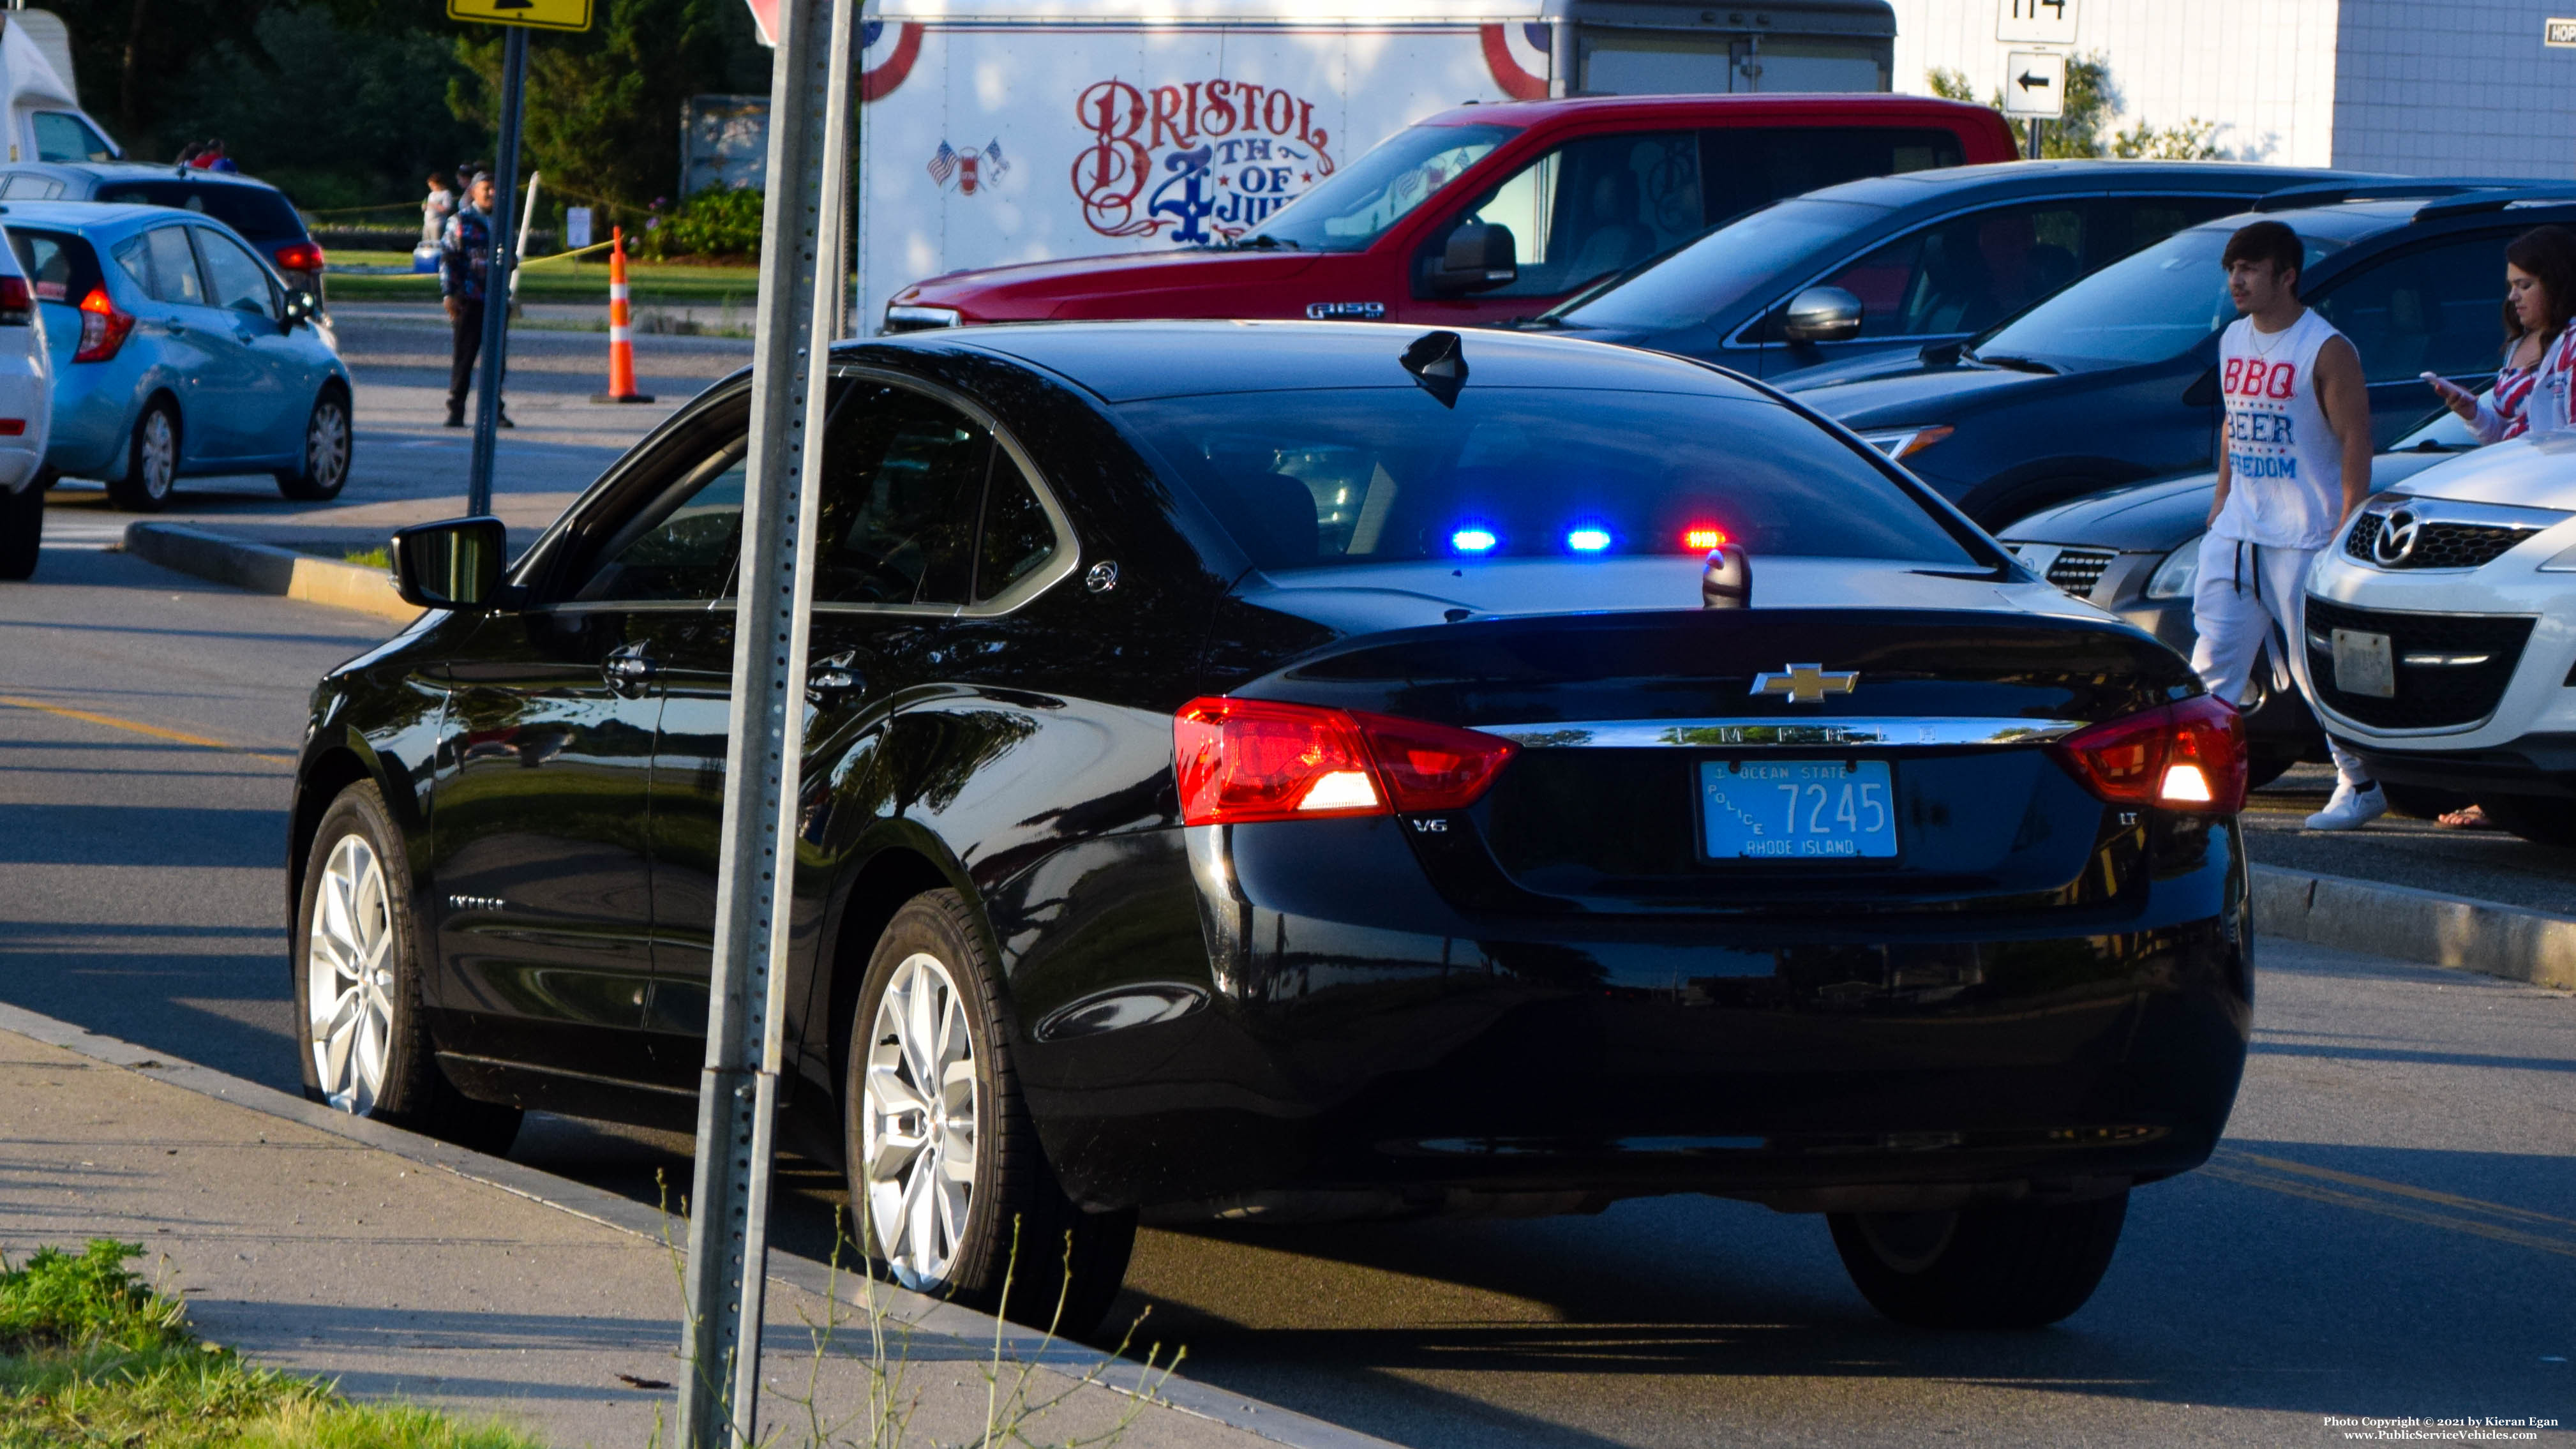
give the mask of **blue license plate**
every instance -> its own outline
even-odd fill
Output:
[[[1718,760],[1700,765],[1704,850],[1710,860],[1891,858],[1898,854],[1890,762],[1880,760]]]

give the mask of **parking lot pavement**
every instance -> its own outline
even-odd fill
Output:
[[[2576,911],[2576,851],[2528,842],[2501,830],[2457,831],[2392,813],[2357,831],[2329,833],[2305,830],[2304,817],[2323,807],[2333,787],[2332,767],[2302,764],[2251,797],[2245,817],[2248,857],[2257,865],[2342,876],[2560,914]]]
[[[284,500],[265,474],[183,479],[164,520],[204,524],[289,546],[369,548],[397,527],[463,513],[471,431],[443,427],[450,333],[434,304],[344,304],[332,313],[342,355],[353,373],[355,434],[351,480],[339,500],[322,506]],[[606,338],[601,334],[520,328],[512,333],[506,393],[515,428],[501,434],[493,480],[496,509],[522,540],[540,529],[628,447],[706,386],[750,362],[748,339],[650,335],[636,339],[639,385],[658,400],[652,405],[597,405],[589,399],[606,385]],[[96,483],[67,479],[48,496],[47,550],[108,547],[139,516],[115,511]]]
[[[1197,1379],[1416,1446],[2277,1444],[2332,1441],[2323,1415],[2537,1414],[2576,1424],[2576,1092],[2576,997],[2487,978],[2264,941],[2253,1056],[2226,1151],[2210,1169],[2137,1192],[2128,1236],[2098,1297],[2060,1329],[2019,1335],[1937,1335],[1892,1328],[1848,1287],[1819,1220],[1690,1196],[1627,1202],[1594,1217],[1144,1234],[1116,1324],[1150,1308],[1149,1335],[1187,1344]],[[0,705],[0,928],[0,999],[291,1089],[282,890],[283,766],[72,716]],[[303,693],[320,670],[376,631],[325,611],[193,584],[124,556],[98,555],[0,593],[0,693],[285,755],[300,736]],[[686,1137],[539,1117],[512,1157],[652,1202],[656,1170],[685,1181]],[[794,1158],[782,1164],[777,1243],[817,1255],[832,1238],[838,1173]]]

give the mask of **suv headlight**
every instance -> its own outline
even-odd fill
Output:
[[[958,309],[932,306],[890,304],[886,309],[883,330],[888,333],[955,327],[962,325],[962,314]]]
[[[1859,433],[1861,440],[1878,449],[1893,460],[1901,460],[1938,442],[1952,433],[1954,428],[1944,425],[1925,425],[1921,426],[1879,430]]]
[[[2170,552],[2158,565],[2150,577],[2145,590],[2145,597],[2152,599],[2188,598],[2195,589],[2199,553],[2206,534],[2196,534]]]

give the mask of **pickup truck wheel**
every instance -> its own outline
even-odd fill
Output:
[[[2065,1205],[2013,1204],[1943,1212],[1831,1214],[1833,1240],[1854,1283],[1876,1309],[1897,1322],[1928,1328],[2028,1329],[2060,1321],[2081,1307],[2093,1293],[2111,1260],[2125,1218],[2127,1193]]]
[[[1067,1199],[1048,1165],[1017,1082],[999,979],[963,898],[951,889],[917,895],[898,910],[876,943],[851,1023],[844,1092],[847,1170],[856,1232],[875,1271],[908,1287],[1073,1337],[1088,1332],[1105,1313],[1123,1281],[1136,1223],[1134,1212],[1089,1214]]]
[[[39,561],[44,513],[44,489],[32,479],[27,486],[14,494],[0,493],[0,580],[23,580],[32,577]]]

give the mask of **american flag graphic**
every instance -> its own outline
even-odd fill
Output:
[[[958,156],[949,144],[943,141],[936,152],[927,164],[927,170],[938,186],[945,188],[958,168]]]

